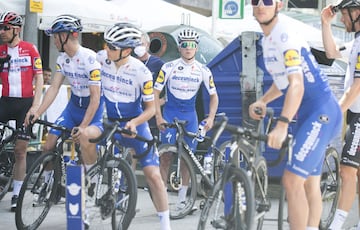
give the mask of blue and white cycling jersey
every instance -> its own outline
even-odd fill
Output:
[[[56,71],[61,73],[67,78],[71,88],[71,96],[70,101],[76,105],[82,108],[87,108],[90,98],[90,94],[89,85],[101,85],[100,70],[100,64],[96,60],[96,53],[90,49],[80,46],[80,47],[76,54],[72,57],[70,57],[64,52],[59,55],[57,59],[56,66]]]
[[[342,121],[342,116],[340,108],[335,97],[331,91],[328,83],[327,76],[322,73],[314,57],[311,53],[307,42],[296,33],[291,26],[280,22],[281,18],[279,16],[279,21],[273,28],[270,34],[264,37],[262,41],[265,67],[271,75],[277,88],[286,94],[289,85],[288,76],[294,73],[301,73],[303,76],[304,92],[300,106],[297,112],[297,125],[298,129],[294,136],[295,140],[294,142],[292,159],[286,167],[286,169],[296,174],[305,178],[311,175],[320,175],[325,152],[328,142],[340,132]]]
[[[142,105],[142,100],[146,102],[154,100],[153,87],[153,80],[151,72],[149,70],[142,62],[135,58],[130,56],[127,63],[122,65],[118,70],[114,63],[107,59],[107,57],[98,55],[99,63],[102,63],[101,75],[102,79],[102,90],[105,100],[107,113],[109,118],[117,119],[120,118],[132,118],[138,116],[143,112]]]
[[[211,71],[207,67],[196,60],[189,65],[180,58],[173,61],[164,64],[158,75],[154,88],[160,91],[166,86],[166,97],[167,101],[164,106],[164,110],[168,109],[172,110],[181,111],[195,111],[195,106],[196,96],[199,89],[203,82],[210,96],[211,95],[216,93],[216,89]]]

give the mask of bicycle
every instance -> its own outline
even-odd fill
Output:
[[[13,168],[15,161],[15,157],[13,151],[13,147],[18,135],[21,131],[21,129],[16,129],[7,123],[0,122],[0,200],[4,199],[3,198],[9,190],[11,186],[12,182],[12,178]]]
[[[181,219],[193,212],[193,208],[198,194],[198,185],[197,170],[200,173],[203,195],[206,196],[207,192],[211,190],[217,178],[216,177],[218,174],[214,171],[218,168],[213,165],[213,173],[207,175],[199,160],[186,142],[184,137],[189,137],[193,139],[197,137],[196,133],[189,132],[185,130],[186,121],[175,118],[172,123],[167,123],[161,124],[166,128],[173,128],[177,130],[176,144],[163,144],[159,146],[159,156],[161,156],[165,153],[172,152],[172,158],[170,167],[176,168],[173,171],[169,169],[169,182],[164,184],[170,184],[172,188],[177,188],[175,189],[168,189],[168,195],[170,215],[170,219]],[[220,136],[228,120],[224,113],[220,113],[215,116],[217,120],[218,120],[214,126],[213,131],[213,135],[210,137],[206,136],[205,138],[210,144],[208,151],[212,152],[213,156],[219,155],[220,153],[216,145],[216,143]],[[179,204],[178,199],[178,189],[182,185],[181,171],[187,172],[190,179],[185,200]]]
[[[91,219],[91,224],[97,229],[126,229],[130,223],[135,214],[136,196],[136,181],[132,170],[128,163],[122,157],[117,158],[112,155],[112,151],[108,150],[113,146],[109,136],[106,140],[106,149],[104,153],[99,153],[97,163],[86,172],[85,177],[85,181],[87,196],[85,215],[87,220]],[[17,229],[34,229],[38,228],[48,214],[52,206],[59,203],[60,199],[65,196],[66,165],[63,155],[63,146],[71,130],[63,126],[58,125],[42,120],[37,120],[35,123],[41,124],[61,131],[61,135],[54,150],[48,153],[44,153],[36,160],[26,176],[22,187],[20,191],[15,218]],[[50,178],[45,184],[45,169],[52,168]],[[121,188],[115,188],[120,180],[123,185]],[[79,161],[81,161],[81,157],[79,149],[77,149]],[[106,133],[99,137],[101,138],[105,137]]]
[[[339,197],[340,189],[340,171],[339,173],[340,162],[339,155],[337,151],[334,147],[329,146],[326,150],[321,176],[320,186],[322,195],[323,209],[319,225],[319,229],[324,230],[328,229],[334,216],[336,209]],[[285,190],[282,186],[279,199],[278,216],[278,229],[281,230],[285,229],[289,229],[289,225],[288,220],[286,198]]]
[[[234,138],[229,142],[225,142],[221,147],[223,155],[220,156],[219,162],[223,162],[223,171],[220,178],[214,187],[212,193],[208,198],[199,220],[198,229],[209,229],[213,228],[220,229],[251,229],[255,226],[257,229],[261,229],[263,224],[265,214],[269,211],[271,206],[270,201],[267,196],[268,181],[267,174],[267,164],[265,158],[260,155],[258,140],[266,142],[267,136],[261,133],[261,122],[256,131],[238,126],[227,124],[224,130],[230,132]],[[288,135],[287,139],[284,144],[281,151],[284,152],[287,148],[291,149],[292,141],[292,136]],[[269,109],[268,116],[272,114]]]

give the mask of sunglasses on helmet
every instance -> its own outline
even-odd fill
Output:
[[[6,25],[0,25],[0,31],[5,30],[3,31],[7,31],[11,29],[11,27]]]
[[[184,48],[182,49],[188,48],[193,49],[197,48],[197,43],[193,41],[185,41],[180,43],[180,48]]]
[[[252,0],[251,3],[252,1],[252,6],[259,6],[261,1],[262,3],[263,1],[263,5],[266,6],[273,6],[274,4],[277,0]]]
[[[119,50],[121,49],[115,46],[110,43],[106,43],[106,44],[109,49],[110,50],[114,51]]]

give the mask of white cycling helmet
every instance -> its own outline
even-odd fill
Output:
[[[0,24],[6,24],[14,26],[19,26],[20,28],[23,24],[23,20],[21,16],[14,12],[6,11],[0,15]]]
[[[186,28],[179,32],[178,37],[178,41],[179,45],[182,41],[196,41],[194,42],[198,43],[200,42],[199,35],[196,31],[190,28]]]
[[[140,45],[141,45],[141,41],[142,31],[140,30],[135,26],[129,23],[117,23],[111,27],[106,30],[104,34],[104,38],[105,42],[109,43],[119,48],[134,48]]]

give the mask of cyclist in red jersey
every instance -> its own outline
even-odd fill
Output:
[[[16,128],[22,127],[27,113],[35,112],[40,104],[43,84],[42,65],[41,58],[37,49],[34,44],[21,40],[20,34],[23,23],[22,17],[16,13],[12,12],[5,12],[0,15],[0,37],[4,44],[0,46],[0,80],[2,84],[2,96],[0,99],[0,122],[7,122],[10,120],[16,120]],[[20,135],[16,141],[14,150],[15,158],[15,163],[13,177],[13,194],[11,202],[11,211],[15,211],[17,199],[26,171],[26,150],[30,139],[25,135]]]

